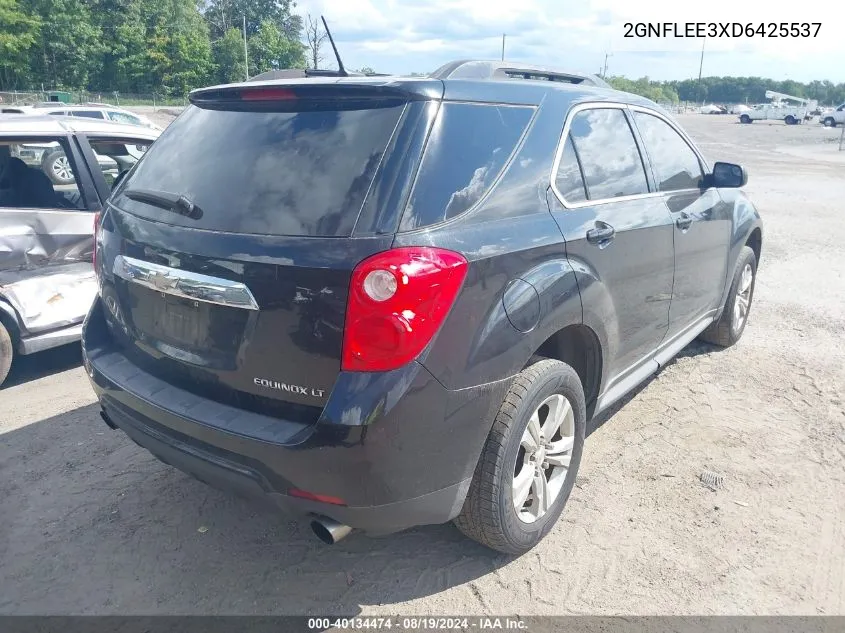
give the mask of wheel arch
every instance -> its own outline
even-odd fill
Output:
[[[578,375],[584,390],[588,418],[591,417],[600,391],[603,365],[603,351],[598,335],[587,325],[581,323],[566,326],[553,333],[540,344],[534,352],[525,367],[545,359],[551,359],[561,361],[572,367]]]
[[[0,321],[9,332],[12,337],[16,345],[19,340],[21,335],[21,325],[16,311],[11,305],[0,296]]]

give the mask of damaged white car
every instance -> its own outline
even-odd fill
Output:
[[[65,117],[22,115],[1,115],[0,120],[0,386],[5,380],[15,356],[29,354],[75,341],[80,338],[82,322],[97,292],[97,287],[92,265],[94,221],[115,183],[132,168],[159,134],[157,130],[101,121]],[[61,179],[49,177],[43,168],[43,148],[48,148],[64,170]]]

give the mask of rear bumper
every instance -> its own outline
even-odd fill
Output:
[[[457,391],[448,391],[416,362],[394,372],[369,375],[341,374],[318,423],[309,425],[251,413],[214,402],[168,385],[130,363],[122,354],[104,344],[97,316],[98,301],[88,318],[83,335],[83,352],[86,369],[108,421],[158,458],[214,486],[251,497],[262,497],[291,514],[319,514],[370,533],[390,533],[418,525],[448,522],[460,512],[476,464],[494,416],[511,381]],[[318,502],[288,495],[291,488],[339,498],[345,505]]]

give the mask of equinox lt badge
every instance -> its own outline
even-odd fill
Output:
[[[323,397],[324,393],[324,390],[296,385],[292,385],[255,377],[253,381],[255,385],[267,388],[298,394],[315,397]]]

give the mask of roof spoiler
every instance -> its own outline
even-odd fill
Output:
[[[609,84],[597,76],[592,74],[551,67],[502,61],[474,60],[457,60],[443,65],[428,76],[435,79],[473,79],[477,80],[512,79],[530,79],[551,81],[607,88],[612,88]]]

